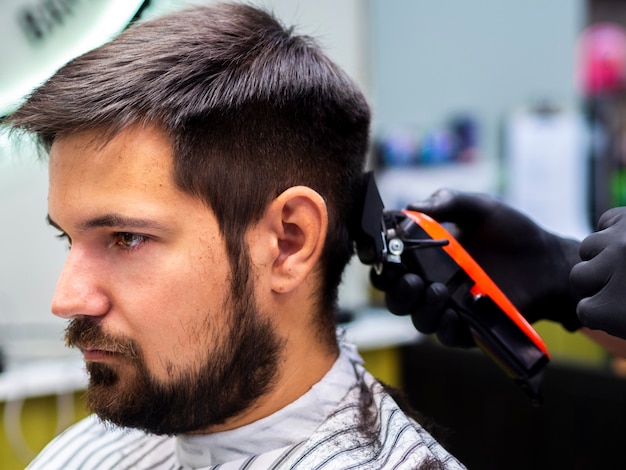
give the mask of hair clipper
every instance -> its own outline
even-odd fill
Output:
[[[534,401],[539,402],[539,390],[544,369],[550,358],[547,348],[540,337],[505,295],[451,234],[441,225],[425,214],[411,210],[385,211],[372,174],[366,173],[362,199],[363,209],[355,238],[358,256],[364,264],[372,265],[380,272],[393,265],[401,265],[405,271],[419,275],[427,285],[436,282],[444,284],[450,293],[451,306],[467,324],[477,345],[503,369],[506,374],[523,387]]]

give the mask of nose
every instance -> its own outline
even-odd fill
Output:
[[[68,319],[83,316],[101,316],[107,313],[110,308],[110,300],[103,286],[104,272],[93,257],[78,247],[72,247],[69,253],[59,278],[52,301],[51,308],[52,313],[59,317]]]

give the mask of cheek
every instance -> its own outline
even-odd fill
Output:
[[[229,287],[228,271],[224,269],[225,261],[212,267],[199,263],[191,266],[188,259],[182,263],[170,263],[167,271],[153,272],[137,290],[138,295],[134,296],[133,303],[141,314],[136,316],[132,328],[144,354],[148,368],[158,375],[158,370],[163,369],[165,363],[178,366],[196,362],[205,354],[213,339],[223,331],[225,313],[223,307]]]

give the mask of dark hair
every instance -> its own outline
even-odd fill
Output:
[[[34,133],[47,150],[57,136],[101,128],[105,140],[129,124],[157,124],[171,139],[175,157],[175,181],[182,190],[202,198],[214,210],[226,241],[229,257],[233,265],[244,244],[244,230],[261,217],[268,203],[288,187],[305,184],[320,193],[328,205],[330,224],[320,266],[319,310],[324,313],[324,331],[332,325],[341,275],[353,252],[347,226],[367,150],[370,115],[368,104],[358,87],[321,50],[312,39],[284,28],[269,12],[241,3],[225,3],[211,6],[190,8],[132,26],[116,39],[66,64],[7,119],[9,126]]]

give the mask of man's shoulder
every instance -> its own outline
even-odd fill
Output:
[[[48,444],[29,466],[29,470],[48,469],[52,470],[57,469],[88,468],[92,469],[105,468],[130,468],[131,460],[142,461],[146,459],[174,459],[174,439],[166,436],[155,436],[136,430],[115,426],[102,421],[94,415],[80,421],[67,429]]]
[[[427,468],[429,463],[434,463],[434,468],[459,469],[465,468],[451,455],[416,421],[407,414],[381,384],[365,370],[357,366],[358,378],[350,391],[336,408],[301,449],[295,459],[295,468],[341,468],[346,467],[364,469],[396,468],[413,470],[423,466]]]

